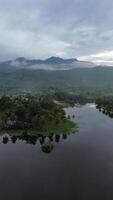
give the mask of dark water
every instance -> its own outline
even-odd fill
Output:
[[[69,108],[67,111],[68,113],[75,114],[75,119],[79,124],[80,129],[78,133],[70,135],[66,138],[62,136],[58,141],[56,141],[54,150],[49,154],[43,153],[41,149],[40,141],[38,140],[35,145],[29,144],[24,141],[17,139],[16,143],[12,143],[11,138],[3,143],[3,137],[0,138],[0,190],[0,200],[44,200],[113,200],[113,119],[111,119],[101,113],[93,107],[87,105],[79,108]]]

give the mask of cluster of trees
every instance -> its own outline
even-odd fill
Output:
[[[89,103],[94,101],[95,97],[93,97],[89,94],[86,95],[86,93],[85,95],[83,91],[82,93],[78,91],[74,92],[76,91],[71,89],[68,90],[60,89],[52,87],[50,87],[49,90],[44,91],[44,93],[46,97],[46,98],[55,100],[59,102],[64,103],[68,105],[73,106],[76,104],[81,104],[83,105],[89,102]]]
[[[99,110],[99,111],[103,112],[103,114],[109,115],[109,117],[113,118],[113,96],[108,96],[110,97],[101,97],[96,100],[97,107]]]
[[[90,101],[90,99],[89,99],[83,95],[70,92],[60,91],[56,91],[54,94],[54,98],[59,101],[64,102],[72,106],[73,106],[78,103],[82,104],[86,104],[85,103]]]
[[[56,127],[62,120],[62,122],[66,120],[65,115],[65,113],[61,105],[57,105],[54,101],[50,99],[46,99],[45,97],[40,97],[38,98],[34,96],[28,95],[25,95],[21,96],[2,96],[0,99],[0,127],[3,129],[33,129],[42,130],[46,129],[47,126],[50,121],[52,124],[53,120],[55,125],[56,123]]]

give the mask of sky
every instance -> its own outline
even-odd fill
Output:
[[[0,61],[11,59],[15,59],[17,57],[35,58],[39,58],[44,59],[51,56],[57,56],[65,58],[77,58],[83,60],[94,62],[98,64],[106,64],[113,65],[113,0],[17,0],[0,0]]]

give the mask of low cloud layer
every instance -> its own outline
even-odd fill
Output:
[[[112,21],[113,17],[113,1],[111,0],[70,0],[22,0],[18,1],[12,0],[0,0],[0,60],[13,59],[20,56],[30,58],[45,58],[51,56],[60,56],[65,58],[70,57],[74,57],[91,61],[104,64],[109,63],[113,64],[113,25]]]
[[[78,59],[82,60],[87,61],[87,60],[91,62],[92,61],[98,65],[106,65],[113,66],[113,51],[105,51],[105,52],[94,54],[87,56],[83,56]]]

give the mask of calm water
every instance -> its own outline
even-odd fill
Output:
[[[65,135],[60,137],[61,138],[56,138],[55,147],[53,151],[49,154],[42,152],[41,147],[41,143],[40,139],[34,142],[35,145],[27,143],[23,139],[15,141],[13,137],[13,144],[10,137],[8,142],[7,139],[0,138],[0,200],[62,200],[113,200],[113,119],[111,119],[99,112],[94,106],[87,105],[82,107],[76,108],[68,108],[66,112],[72,115],[75,114],[75,119],[78,123],[80,128],[78,133],[70,135],[66,139]]]

